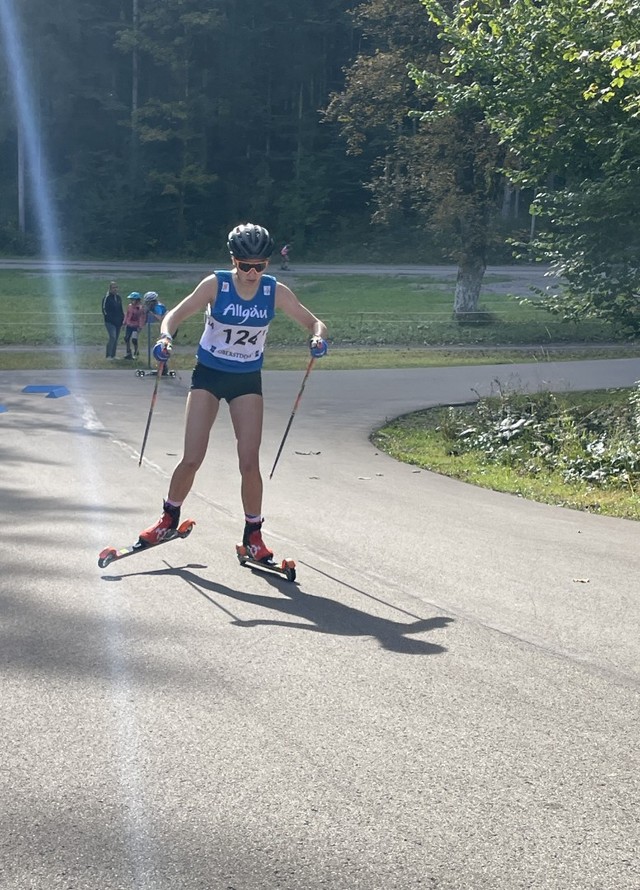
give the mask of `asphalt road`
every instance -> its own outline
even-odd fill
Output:
[[[428,404],[465,402],[497,381],[529,388],[579,389],[632,384],[640,375],[638,360],[493,367],[313,373],[273,480],[265,484],[265,536],[280,556],[294,556],[299,566],[295,585],[239,566],[233,550],[242,528],[233,437],[225,410],[214,430],[210,452],[183,513],[198,522],[191,536],[99,569],[96,556],[105,545],[127,545],[156,516],[180,447],[187,378],[162,382],[143,468],[136,463],[154,381],[126,372],[0,372],[0,463],[4,532],[1,548],[0,879],[1,890],[197,890],[412,890],[420,887],[441,890],[636,890],[640,884],[638,840],[640,620],[638,596],[638,524],[533,503],[472,487],[395,462],[370,446],[368,433],[385,419]],[[267,412],[262,458],[267,476],[302,376],[272,371],[265,375]],[[71,395],[55,399],[21,392],[32,383],[65,384]]]

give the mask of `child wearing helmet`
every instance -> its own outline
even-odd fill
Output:
[[[154,321],[160,321],[162,317],[167,311],[166,306],[159,301],[158,293],[154,291],[149,291],[144,294],[143,300],[145,309],[147,316],[146,323],[151,323]]]
[[[275,242],[264,227],[248,223],[235,227],[229,234],[227,242],[232,266],[231,270],[217,271],[202,280],[191,293],[163,317],[154,355],[158,361],[166,362],[171,352],[173,336],[181,323],[194,314],[205,312],[205,325],[196,354],[196,364],[187,401],[183,457],[174,469],[160,520],[140,533],[140,546],[158,544],[179,522],[181,507],[192,487],[196,474],[206,455],[210,432],[222,400],[227,402],[236,438],[241,478],[241,499],[244,512],[243,544],[253,559],[269,563],[274,554],[265,544],[261,535],[263,486],[259,463],[259,450],[262,432],[263,406],[261,369],[269,325],[278,308],[310,333],[310,354],[319,358],[327,352],[325,324],[303,305],[289,288],[266,273]]]
[[[124,339],[126,350],[125,360],[131,360],[139,356],[138,344],[138,335],[144,324],[144,311],[142,307],[142,298],[140,292],[132,292],[127,296],[128,306],[124,319],[125,333]]]

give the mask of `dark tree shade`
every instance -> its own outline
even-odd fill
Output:
[[[60,239],[65,250],[85,254],[208,253],[235,221],[256,217],[272,228],[282,240],[295,240],[298,249],[326,239],[327,228],[340,228],[340,215],[365,214],[366,193],[361,184],[362,163],[347,159],[335,127],[322,121],[322,109],[343,80],[343,69],[352,55],[355,31],[345,2],[334,0],[266,0],[258,6],[227,0],[100,0],[21,0],[19,11],[24,55],[31,85],[41,157],[46,157],[50,190],[60,221]],[[17,165],[18,131],[10,71],[3,66],[0,73],[0,250],[14,250],[37,230],[29,202],[24,237],[18,233]]]

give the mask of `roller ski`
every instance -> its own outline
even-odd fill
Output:
[[[236,552],[240,565],[274,573],[283,576],[287,581],[292,582],[296,580],[296,565],[294,559],[283,559],[280,563],[276,563],[273,559],[267,559],[260,561],[251,557],[244,545],[238,544],[236,547]]]
[[[279,564],[274,560],[273,553],[265,544],[261,535],[262,522],[254,523],[246,522],[242,544],[236,545],[236,554],[240,565],[280,575],[290,582],[296,581],[296,565],[294,559],[283,559]]]
[[[159,520],[153,525],[141,533],[136,543],[128,547],[118,549],[111,547],[105,549],[99,554],[98,564],[100,568],[105,568],[112,562],[144,551],[179,538],[187,538],[196,522],[190,519],[179,522],[180,512],[179,507],[173,507],[165,502],[163,506],[163,512]]]

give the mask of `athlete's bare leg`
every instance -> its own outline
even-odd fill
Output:
[[[168,493],[168,500],[174,503],[180,503],[184,501],[192,487],[195,476],[205,457],[209,441],[210,432],[217,415],[219,407],[219,400],[209,392],[205,390],[191,390],[188,395],[186,407],[183,457],[173,472]]]
[[[263,398],[256,394],[247,394],[234,398],[230,403],[230,414],[236,438],[240,473],[241,473],[241,498],[245,513],[254,516],[261,516],[263,487],[259,463],[259,453],[262,435],[263,417]]]

